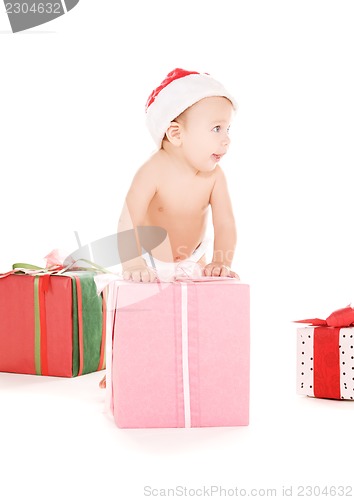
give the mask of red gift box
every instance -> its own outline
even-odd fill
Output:
[[[349,306],[333,312],[326,320],[316,318],[298,321],[300,323],[306,323],[313,325],[297,329],[297,393],[319,398],[354,400],[354,309]]]
[[[71,377],[103,369],[105,365],[105,306],[101,295],[98,295],[94,281],[94,273],[85,270],[60,274],[43,274],[33,275],[8,273],[0,279],[0,371],[16,373]]]

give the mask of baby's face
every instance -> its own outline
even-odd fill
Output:
[[[226,153],[230,144],[229,129],[233,114],[233,108],[231,103],[227,98],[221,97],[207,97],[198,102],[186,110],[177,121],[181,123],[183,153],[187,161],[196,169],[205,172],[213,170],[217,164]]]

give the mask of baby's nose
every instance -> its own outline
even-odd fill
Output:
[[[231,140],[229,136],[230,135],[225,135],[222,142],[223,142],[223,145],[228,146],[230,144]]]

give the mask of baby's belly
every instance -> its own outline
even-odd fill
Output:
[[[168,262],[178,261],[189,258],[194,251],[204,239],[207,223],[207,213],[201,217],[188,217],[170,218],[166,220],[162,217],[151,217],[146,221],[148,225],[161,227],[166,230],[167,236],[165,240],[151,252],[154,258]]]
[[[170,238],[171,252],[173,257],[173,261],[177,261],[181,260],[188,259],[204,239],[205,232],[199,228],[194,228],[194,230],[188,229],[190,230],[182,233],[182,234],[178,232],[170,234]]]

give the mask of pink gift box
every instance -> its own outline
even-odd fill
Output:
[[[116,424],[121,428],[140,428],[234,426],[249,425],[249,286],[234,279],[201,279],[194,281],[190,280],[170,283],[130,283],[114,282],[109,285],[111,315],[110,319],[114,337],[112,353],[111,379],[112,389],[112,407]]]

